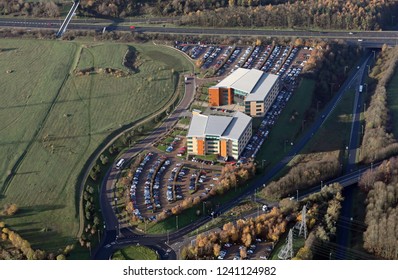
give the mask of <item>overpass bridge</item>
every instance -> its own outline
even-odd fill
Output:
[[[365,172],[374,168],[376,168],[381,165],[383,161],[379,161],[381,162],[373,163],[370,165],[349,173],[325,182],[321,181],[320,184],[302,192],[298,197],[298,201],[299,200],[303,199],[311,194],[318,192],[324,187],[331,184],[336,183],[338,183],[344,188],[351,186],[359,182],[359,181],[361,177]]]
[[[67,15],[65,19],[61,25],[57,33],[56,34],[57,37],[61,37],[65,32],[73,16],[74,16],[77,9],[80,3],[80,0],[74,0],[73,3],[73,4]]]

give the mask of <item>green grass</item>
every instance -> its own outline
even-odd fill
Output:
[[[184,136],[188,133],[187,132],[186,130],[174,130],[171,134],[171,136],[175,137],[178,136]]]
[[[0,71],[1,97],[0,152],[2,159],[0,166],[0,206],[9,203],[16,203],[21,210],[13,217],[6,219],[6,223],[30,242],[34,248],[54,250],[74,242],[78,229],[78,219],[76,195],[78,177],[87,159],[108,135],[124,125],[149,115],[163,106],[173,95],[176,84],[175,72],[189,69],[192,65],[175,50],[149,44],[132,46],[139,52],[141,64],[138,73],[122,78],[101,74],[79,77],[68,75],[73,69],[73,63],[79,54],[80,43],[75,42],[0,39]],[[84,49],[77,69],[88,66],[91,58],[91,65],[105,65],[108,57],[110,66],[120,65],[128,46],[124,44],[105,43]],[[9,184],[4,185],[7,175],[19,159],[21,159]],[[7,70],[13,70],[13,73],[5,74]]]
[[[315,80],[303,79],[298,88],[293,94],[273,127],[270,131],[269,137],[264,142],[256,158],[260,162],[265,159],[264,166],[265,168],[270,167],[275,165],[291,147],[291,143],[294,143],[302,133],[304,116],[305,116],[305,111],[310,107],[315,84]],[[309,126],[304,121],[304,129]],[[292,118],[293,114],[295,114],[294,121]]]
[[[180,125],[181,124],[184,125],[189,125],[191,120],[191,118],[186,117],[179,120]]]
[[[87,68],[93,66],[97,68],[101,68],[108,67],[116,69],[121,69],[126,71],[129,69],[123,66],[123,59],[124,55],[128,49],[128,46],[123,44],[114,44],[100,43],[92,46],[85,47],[83,46],[82,54],[81,54],[78,68],[81,69]]]
[[[328,152],[338,150],[344,150],[346,146],[349,142],[352,123],[352,113],[355,94],[352,89],[344,94],[340,102],[336,107],[330,116],[325,120],[324,124],[307,144],[303,150],[303,154],[304,153]]]
[[[200,106],[195,104],[194,103],[191,107],[192,112],[194,109],[202,111],[202,112],[206,110],[208,108],[206,107]]]
[[[212,161],[216,162],[218,157],[216,154],[209,154],[207,155],[195,155],[195,158],[197,158],[208,161]]]
[[[270,259],[273,260],[279,260],[278,255],[279,252],[285,244],[285,242],[287,237],[288,229],[281,237],[279,241],[275,247],[271,255]],[[303,237],[304,236],[299,237],[295,236],[293,236],[293,257],[297,254],[298,250],[305,245],[305,241]]]
[[[387,87],[387,104],[390,111],[390,113],[392,121],[390,122],[391,128],[393,133],[396,138],[398,137],[398,70],[396,70]]]
[[[116,251],[112,257],[112,260],[157,260],[158,256],[155,251],[146,247],[142,246],[131,246],[125,248],[121,250]]]

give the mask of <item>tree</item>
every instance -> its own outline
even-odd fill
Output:
[[[213,247],[213,253],[215,257],[218,257],[220,254],[221,246],[218,244],[214,244]]]
[[[246,247],[242,246],[240,249],[240,251],[239,251],[241,259],[246,259],[247,257],[247,251]]]
[[[57,256],[56,259],[57,260],[66,260],[66,257],[62,254],[61,254]]]
[[[106,165],[107,164],[109,160],[108,157],[102,154],[100,156],[100,160],[102,164],[102,165]]]
[[[18,210],[18,206],[15,204],[6,204],[4,207],[4,209],[3,214],[9,216],[13,216]]]
[[[298,252],[297,253],[296,257],[297,259],[306,260],[311,260],[313,257],[311,249],[305,246],[301,248],[300,248]]]

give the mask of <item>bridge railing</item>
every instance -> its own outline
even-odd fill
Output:
[[[80,0],[75,0],[73,5],[67,15],[61,26],[56,35],[57,37],[61,37],[65,32],[72,18],[76,11],[76,10],[80,3]]]

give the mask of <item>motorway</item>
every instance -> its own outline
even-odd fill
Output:
[[[286,30],[248,29],[216,28],[184,27],[186,26],[176,27],[170,27],[166,26],[135,26],[134,32],[149,33],[157,33],[195,35],[211,35],[234,36],[241,37],[245,36],[278,37],[288,37],[338,39],[342,39],[348,43],[362,45],[366,47],[380,47],[384,44],[393,45],[398,45],[398,31],[359,31],[351,34],[347,31],[317,31],[295,30]],[[107,31],[131,31],[130,26],[119,25],[125,21],[113,21],[101,19],[90,21],[74,20],[69,24],[68,29],[77,30],[89,30],[101,32],[105,26]],[[41,28],[56,29],[61,24],[59,20],[51,20],[20,18],[0,18],[0,27],[7,27],[31,29],[32,28]],[[145,19],[129,20],[129,22],[152,22],[168,21],[170,18],[156,18],[154,19]]]
[[[350,172],[354,170],[356,165],[357,154],[359,151],[359,135],[360,121],[360,117],[362,110],[361,106],[362,102],[362,96],[364,93],[362,88],[362,92],[359,91],[359,85],[364,85],[366,74],[369,69],[371,62],[368,61],[372,58],[374,58],[375,54],[371,54],[366,61],[359,70],[359,74],[358,81],[355,86],[354,91],[355,89],[355,98],[353,106],[352,121],[352,125],[350,134],[350,138],[349,142],[347,146],[348,156],[348,161],[345,172]],[[366,92],[367,90],[367,83],[366,85]]]

